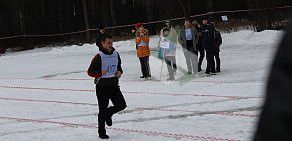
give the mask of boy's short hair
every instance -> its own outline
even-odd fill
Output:
[[[101,42],[105,42],[107,38],[108,39],[113,39],[111,35],[105,34],[106,35],[102,35],[101,40]]]
[[[185,18],[184,22],[185,21],[191,22],[190,18]]]

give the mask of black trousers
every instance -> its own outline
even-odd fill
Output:
[[[206,72],[209,73],[211,72],[215,73],[216,72],[215,69],[214,55],[215,56],[214,50],[210,49],[206,49],[206,53],[207,65]]]
[[[166,65],[167,63],[167,68],[169,73],[169,77],[172,78],[174,78],[174,72],[176,72],[177,71],[176,60],[175,56],[166,56],[165,59]]]
[[[205,50],[201,47],[199,47],[198,50],[200,55],[198,65],[200,69],[205,56]],[[198,46],[199,46],[199,45],[198,44]]]
[[[141,66],[141,69],[143,77],[150,77],[151,76],[149,62],[149,56],[145,57],[141,57],[139,58]]]
[[[96,89],[96,94],[98,102],[99,109],[98,120],[99,133],[105,132],[105,120],[109,117],[118,112],[125,109],[127,107],[126,104],[125,100],[120,90],[119,86],[98,86],[97,84]],[[111,100],[114,106],[108,107],[109,103],[109,100]]]
[[[216,63],[216,70],[218,71],[222,70],[220,68],[220,59],[219,52],[215,52],[214,54]]]

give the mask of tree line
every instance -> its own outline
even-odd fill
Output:
[[[144,22],[157,21],[175,18],[184,17],[210,12],[226,10],[251,9],[259,9],[286,6],[292,5],[292,0],[215,0],[2,0],[0,3],[0,38],[19,35],[47,35],[65,33],[97,28],[100,26],[108,27],[132,24],[139,22]],[[21,37],[5,39],[0,40],[0,48],[2,49],[17,47],[21,49],[33,48],[37,46],[52,45],[65,45],[72,44],[93,43],[95,40],[96,30],[86,32],[64,35],[33,37]],[[287,16],[291,9],[282,9],[266,10],[238,13],[226,13],[230,18],[239,22],[248,21],[253,26],[256,31],[261,31],[267,29],[280,29],[283,21],[287,20]],[[116,35],[128,35],[132,27],[112,29],[110,31]],[[152,34],[156,34],[161,27],[160,23],[146,25]],[[219,21],[222,14],[209,15],[212,20]],[[182,21],[178,20],[173,22],[180,25]]]

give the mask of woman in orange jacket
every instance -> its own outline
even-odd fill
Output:
[[[150,42],[149,34],[148,30],[144,29],[144,26],[143,28],[142,23],[136,23],[135,26],[137,30],[136,35],[136,42],[137,54],[137,58],[138,56],[141,64],[142,75],[143,74],[140,78],[143,78],[149,80],[151,76],[149,62],[150,51],[149,46],[149,40]]]

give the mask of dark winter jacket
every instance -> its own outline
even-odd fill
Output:
[[[102,65],[101,58],[101,57],[98,53],[93,59],[87,72],[89,76],[96,78],[100,79],[99,80],[97,84],[97,85],[104,86],[114,86],[118,85],[119,80],[116,77],[112,78],[99,78],[102,76],[101,63]],[[118,62],[117,71],[119,71],[123,73],[123,71],[121,67],[121,60],[119,54],[118,57]],[[100,49],[104,54],[111,55],[116,50],[113,48],[112,52],[108,52],[102,49]]]
[[[209,24],[205,25],[203,25],[202,30],[202,44],[203,48],[207,50],[214,49],[215,39],[215,28]]]
[[[215,44],[214,51],[216,52],[220,52],[220,45],[222,44],[222,40],[221,33],[217,30],[215,30]]]
[[[184,28],[180,30],[180,35],[178,40],[180,44],[181,44],[184,49],[187,49],[186,36],[185,28]],[[192,32],[193,44],[194,51],[197,51],[198,50],[196,45],[198,44],[199,40],[199,35],[196,29],[195,28],[191,28]]]
[[[196,26],[197,27],[193,27],[197,30],[199,36],[199,40],[197,44],[197,46],[198,50],[199,50],[203,49],[202,44],[202,29],[203,31],[202,27]]]
[[[292,80],[292,61],[291,57],[292,51],[292,22],[290,25],[281,43],[276,56],[269,79],[267,87],[266,99],[261,115],[256,133],[253,141],[292,141]]]

